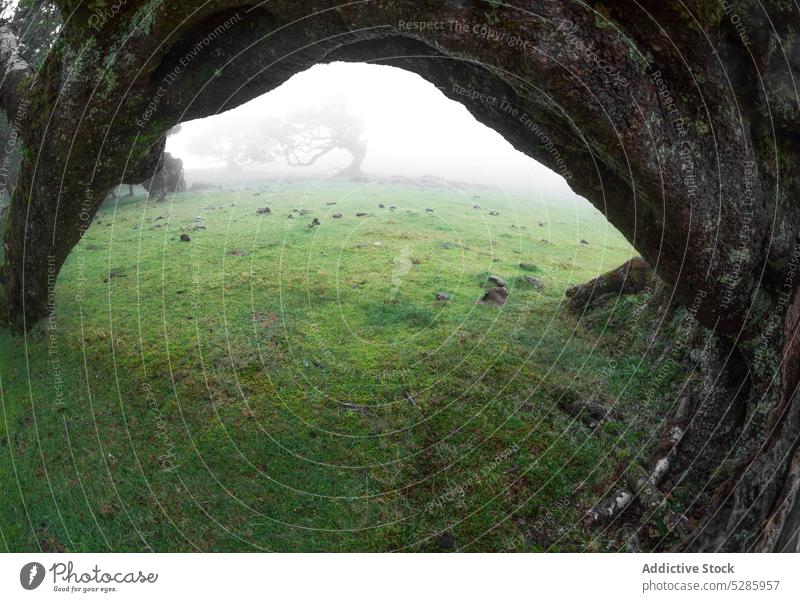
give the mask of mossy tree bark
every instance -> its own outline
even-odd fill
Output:
[[[794,338],[800,307],[794,275],[797,259],[800,179],[795,158],[800,142],[796,77],[800,72],[800,18],[792,2],[774,2],[768,8],[749,0],[722,5],[701,0],[628,2],[519,2],[515,7],[480,1],[425,2],[394,0],[349,4],[302,0],[244,4],[231,0],[166,2],[130,0],[103,11],[100,3],[57,0],[66,24],[60,40],[37,74],[17,61],[7,29],[0,37],[0,100],[12,123],[21,103],[28,110],[17,122],[26,151],[6,228],[5,285],[13,320],[27,328],[46,315],[48,286],[108,191],[120,183],[139,182],[151,175],[163,150],[165,133],[176,123],[230,109],[275,87],[315,63],[337,60],[364,60],[399,66],[422,75],[521,150],[564,175],[573,189],[593,202],[637,249],[701,323],[721,335],[745,367],[749,399],[735,453],[736,467],[691,545],[701,549],[770,547],[787,540],[797,483],[796,441],[800,431],[800,404],[794,395],[798,379],[798,351]]]

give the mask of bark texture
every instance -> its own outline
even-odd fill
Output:
[[[715,332],[728,352],[716,368],[747,388],[742,420],[735,435],[736,461],[700,528],[686,543],[692,549],[768,549],[797,544],[797,441],[800,434],[800,401],[795,397],[800,349],[794,341],[800,312],[795,280],[798,252],[800,178],[795,158],[800,142],[797,83],[800,72],[800,13],[793,2],[670,0],[618,1],[614,3],[522,0],[511,6],[476,0],[429,2],[392,0],[345,4],[306,0],[243,3],[232,0],[165,2],[134,0],[122,3],[57,0],[66,24],[61,38],[36,74],[20,60],[7,29],[0,28],[0,103],[20,130],[25,156],[7,220],[4,277],[10,315],[18,327],[27,328],[47,314],[48,287],[107,193],[121,182],[141,182],[155,172],[167,131],[180,122],[230,109],[278,86],[294,74],[322,61],[355,60],[389,64],[419,73],[520,149],[563,175],[575,191],[588,198],[622,232],[703,326]]]

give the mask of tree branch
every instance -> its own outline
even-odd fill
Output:
[[[19,84],[34,72],[32,66],[20,56],[17,38],[9,23],[0,20],[0,106],[7,116],[9,122],[13,122],[17,116],[22,98],[19,92]]]

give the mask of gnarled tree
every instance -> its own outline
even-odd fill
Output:
[[[223,121],[213,130],[195,138],[190,145],[189,150],[200,156],[216,161],[224,160],[230,168],[249,163],[266,163],[282,159],[291,167],[307,167],[315,164],[320,158],[337,149],[347,151],[352,157],[350,165],[338,171],[338,175],[344,177],[356,177],[362,174],[362,165],[366,157],[367,147],[363,132],[364,122],[340,100],[332,100],[318,107],[303,107],[284,114],[271,115],[258,122],[243,126],[239,123],[231,124]]]
[[[150,175],[163,150],[165,133],[177,123],[230,109],[275,87],[317,62],[360,59],[413,70],[465,105],[477,119],[500,132],[519,149],[566,176],[571,186],[605,213],[703,325],[719,335],[718,361],[708,364],[741,394],[724,482],[699,529],[686,540],[691,549],[796,549],[800,512],[800,478],[797,320],[800,312],[796,281],[800,224],[798,149],[800,142],[797,77],[800,72],[800,16],[794,3],[742,1],[719,5],[705,0],[618,2],[521,1],[513,4],[468,0],[434,3],[398,0],[344,4],[311,0],[242,3],[234,0],[166,2],[130,0],[102,13],[102,3],[56,0],[65,22],[60,38],[38,71],[21,58],[11,28],[0,26],[0,105],[19,130],[26,151],[6,224],[4,280],[10,316],[24,330],[47,314],[48,272],[60,268],[108,191],[121,182],[138,182]]]

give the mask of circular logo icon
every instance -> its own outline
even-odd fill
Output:
[[[40,586],[44,579],[45,575],[45,569],[43,565],[37,562],[30,562],[23,566],[20,572],[20,582],[23,588],[27,590],[33,590]]]

